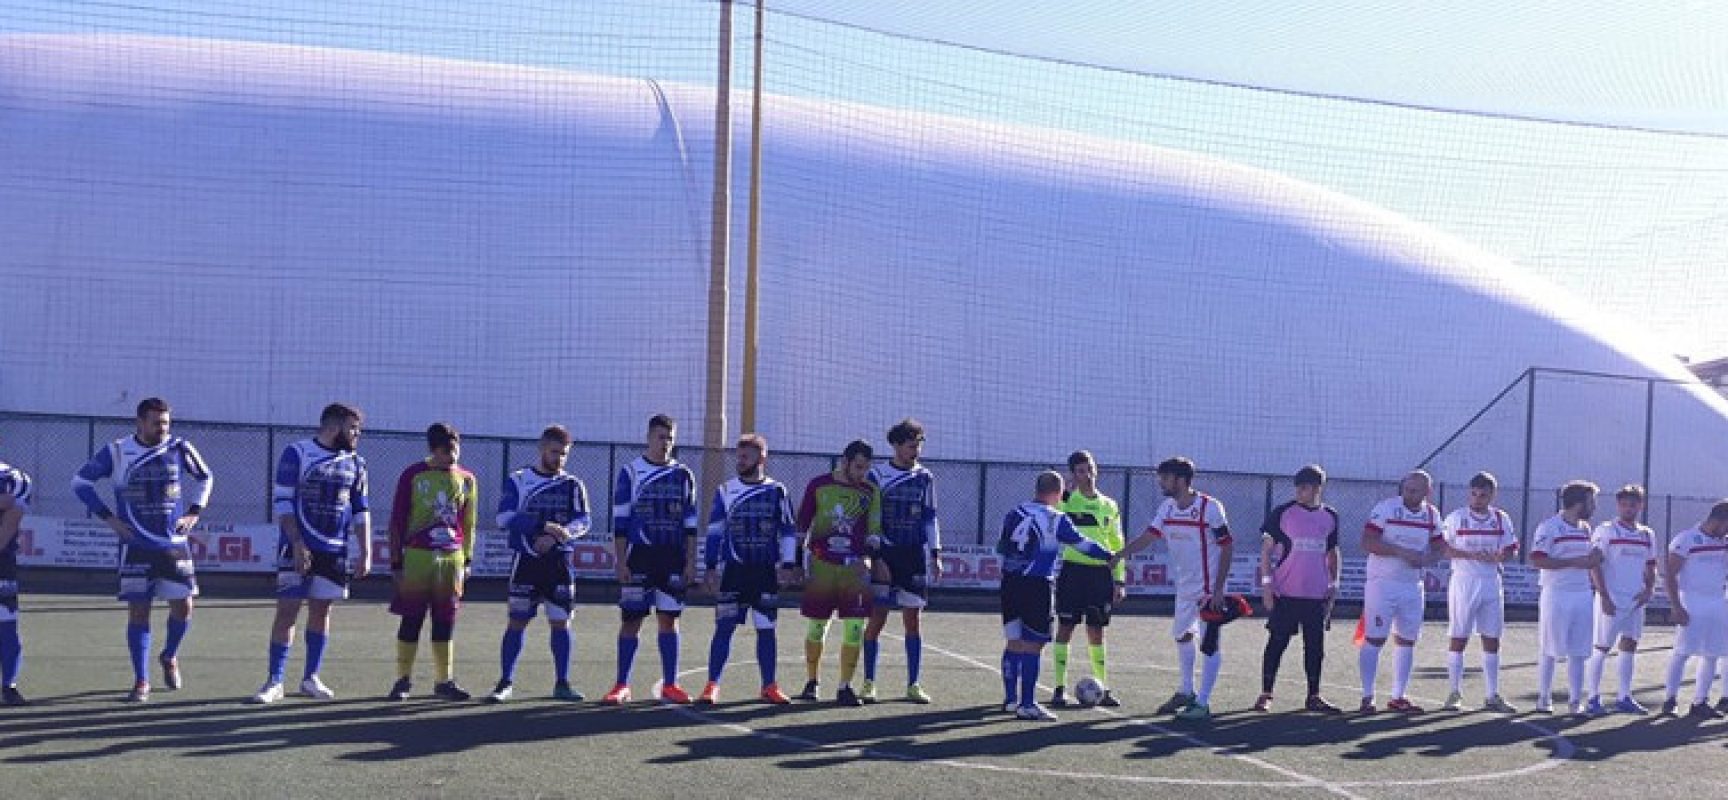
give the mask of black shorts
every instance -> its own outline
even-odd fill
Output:
[[[310,569],[303,575],[299,573],[292,545],[284,542],[279,544],[277,564],[277,597],[284,599],[303,599],[322,600],[339,599],[346,596],[347,589],[352,577],[346,550],[335,553],[310,551]]]
[[[194,565],[189,553],[184,548],[150,549],[122,544],[118,570],[119,585],[118,598],[129,603],[146,603],[154,599],[177,601],[196,596],[198,592]]]
[[[676,616],[682,612],[687,589],[683,580],[687,552],[682,547],[639,545],[632,544],[629,549],[626,565],[631,577],[629,582],[621,590],[620,608],[624,619],[639,619],[653,612]]]
[[[779,602],[779,586],[775,564],[746,564],[730,563],[723,566],[716,602],[716,618],[718,622],[744,623],[751,612],[755,612],[771,626],[776,619]]]
[[[1090,627],[1104,627],[1109,624],[1113,606],[1114,580],[1111,569],[1107,566],[1064,562],[1058,574],[1055,592],[1057,614],[1063,625],[1085,624]]]
[[[1315,631],[1323,631],[1326,611],[1326,601],[1319,599],[1278,597],[1268,618],[1266,625],[1269,632],[1279,636],[1294,636],[1302,626]]]
[[[880,566],[872,575],[874,604],[879,609],[917,609],[925,606],[929,595],[927,576],[927,552],[921,547],[889,547],[879,550],[876,555]]]
[[[1005,634],[1008,638],[1034,642],[1050,642],[1054,620],[1052,614],[1053,588],[1050,579],[1020,575],[1004,575],[1000,588],[1001,613]]]
[[[15,620],[19,609],[18,602],[19,593],[18,578],[17,547],[10,547],[0,554],[0,622]]]
[[[517,555],[508,586],[508,614],[511,619],[533,619],[542,603],[548,606],[548,617],[555,620],[568,619],[574,607],[574,591],[575,575],[570,553],[554,549],[545,554],[536,556]]]

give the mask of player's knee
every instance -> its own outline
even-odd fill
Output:
[[[843,632],[843,644],[850,646],[860,646],[863,640],[864,626],[864,621],[856,619],[849,619],[845,621]]]
[[[755,629],[759,631],[766,630],[772,630],[775,626],[777,618],[773,615],[764,613],[760,610],[753,609],[750,614],[751,620]]]
[[[819,620],[813,619],[807,621],[806,638],[809,642],[820,643],[825,640],[828,630],[829,622],[825,619]]]

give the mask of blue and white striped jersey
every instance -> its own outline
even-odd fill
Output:
[[[1069,545],[1087,555],[1100,560],[1109,560],[1113,554],[1080,534],[1066,514],[1054,507],[1038,502],[1025,502],[1006,515],[995,552],[1003,556],[1002,573],[1049,579],[1053,577],[1064,545]]]
[[[940,534],[933,474],[921,464],[914,464],[911,469],[902,470],[890,461],[874,465],[869,473],[869,480],[879,488],[881,500],[881,535],[885,547],[940,549]]]
[[[684,548],[688,539],[697,535],[697,512],[694,477],[689,469],[674,459],[663,465],[655,465],[641,456],[619,470],[613,501],[614,538],[627,538],[632,545]]]
[[[155,446],[146,446],[133,435],[117,440],[97,451],[72,479],[72,490],[91,512],[99,517],[117,516],[135,534],[131,545],[149,551],[185,545],[186,536],[176,530],[175,523],[186,512],[204,507],[209,497],[214,477],[197,451],[186,439],[171,436]],[[111,511],[97,492],[95,484],[105,478],[112,482],[116,506]]]
[[[13,503],[13,507],[22,511],[28,510],[34,487],[31,479],[26,472],[0,461],[0,494],[11,496]],[[15,553],[18,547],[18,537],[14,536],[0,551],[0,556]]]
[[[302,539],[309,551],[345,555],[348,538],[357,520],[369,520],[369,487],[365,460],[352,450],[333,450],[325,447],[313,437],[293,443],[285,448],[279,459],[273,487],[273,506],[276,517],[294,515],[298,521]],[[281,543],[288,544],[287,536],[283,534]]]
[[[508,475],[504,482],[496,520],[499,527],[507,532],[508,540],[513,550],[528,557],[540,557],[533,547],[548,522],[567,528],[576,538],[585,535],[591,527],[592,521],[586,487],[578,478],[563,470],[551,475],[542,474],[537,468],[521,468]],[[575,544],[573,539],[558,543],[547,555],[572,553]]]
[[[710,570],[722,561],[731,564],[772,565],[796,561],[798,533],[788,490],[783,484],[770,478],[752,484],[736,477],[716,488],[706,540],[704,560]]]

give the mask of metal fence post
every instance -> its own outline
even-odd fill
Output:
[[[986,509],[988,496],[987,491],[987,477],[989,466],[988,462],[979,462],[978,498],[978,509],[976,523],[976,539],[975,544],[984,544],[985,536]]]
[[[1527,552],[1528,536],[1530,524],[1531,489],[1533,462],[1533,442],[1535,419],[1536,389],[1536,368],[1528,368],[1525,373],[1528,382],[1525,433],[1525,447],[1522,486],[1523,496],[1520,531],[1522,541],[1520,551]]]
[[[276,433],[275,426],[266,426],[265,471],[265,480],[263,485],[267,487],[274,487],[274,475],[276,444]],[[264,499],[265,521],[270,522],[274,518],[273,492],[267,492]]]
[[[1652,459],[1655,391],[1656,383],[1652,380],[1645,380],[1647,388],[1642,481],[1647,497],[1649,497]],[[1649,509],[1646,503],[1645,510],[1645,521],[1648,522]]]

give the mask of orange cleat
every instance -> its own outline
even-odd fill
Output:
[[[760,694],[761,699],[768,703],[778,705],[787,705],[791,703],[790,698],[778,687],[777,683],[767,685],[763,688]]]
[[[660,693],[660,701],[672,704],[689,704],[692,702],[691,698],[685,690],[676,684],[662,686]]]
[[[695,702],[701,705],[713,705],[717,703],[719,692],[719,686],[717,682],[708,681]]]
[[[627,703],[631,700],[631,691],[628,684],[617,684],[610,691],[605,694],[601,700],[601,704],[615,706]]]

